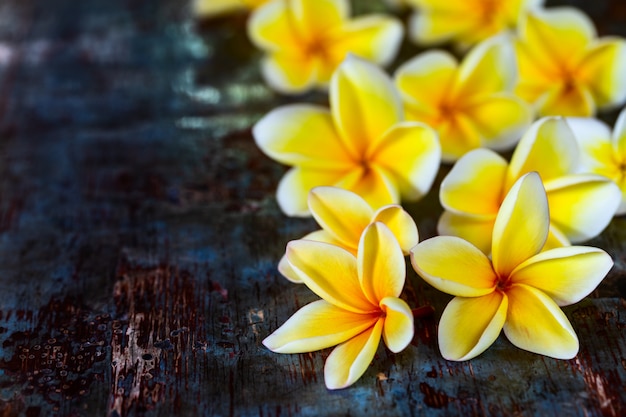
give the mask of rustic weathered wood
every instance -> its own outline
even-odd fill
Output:
[[[323,384],[323,364],[329,350],[299,355],[274,355],[260,341],[314,296],[305,288],[280,278],[275,267],[288,240],[299,237],[316,227],[311,220],[285,218],[276,207],[273,190],[285,169],[262,155],[252,141],[250,126],[275,105],[296,101],[325,102],[322,93],[287,99],[270,92],[261,82],[257,66],[259,55],[245,38],[245,15],[236,15],[198,24],[191,18],[186,1],[92,0],[0,0],[0,416],[270,416],[369,415],[618,416],[626,414],[626,218],[616,218],[602,236],[589,243],[610,251],[616,265],[592,297],[565,309],[581,339],[581,353],[571,361],[559,361],[521,351],[501,337],[485,354],[463,364],[442,360],[436,345],[437,320],[449,297],[425,285],[409,266],[405,298],[412,307],[431,304],[437,313],[416,323],[416,337],[404,353],[392,354],[381,347],[371,367],[352,388],[328,392]],[[626,36],[626,6],[622,0],[548,2],[576,5],[591,14],[601,33]],[[422,237],[434,236],[439,207],[435,188],[423,201],[406,206],[418,223]],[[383,8],[374,0],[355,4],[358,12]],[[419,49],[407,44],[402,53],[406,59]],[[602,116],[613,124],[614,112]]]

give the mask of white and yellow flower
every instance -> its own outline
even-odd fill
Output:
[[[581,153],[582,171],[601,175],[614,181],[620,189],[622,197],[620,205],[617,210],[616,215],[626,214],[626,109],[623,109],[619,116],[612,132],[609,126],[600,120],[589,118],[568,118],[568,122],[572,127],[577,140],[581,147]]]
[[[328,389],[344,388],[354,383],[364,374],[374,357],[381,337],[392,352],[399,352],[408,346],[414,336],[413,315],[407,303],[399,298],[405,282],[406,267],[402,250],[392,232],[382,223],[376,222],[366,228],[360,240],[356,257],[345,249],[323,242],[300,240],[290,242],[287,247],[287,261],[305,285],[323,299],[309,304],[299,310],[279,328],[264,340],[263,344],[271,350],[280,353],[298,353],[314,351],[338,345],[327,358],[324,369],[325,382]]]
[[[330,88],[330,109],[306,104],[283,106],[272,111],[253,126],[253,134],[258,147],[270,157],[286,165],[293,166],[280,181],[277,192],[277,200],[282,210],[289,216],[308,216],[307,195],[313,187],[324,185],[340,187],[357,193],[375,210],[387,204],[397,204],[401,197],[407,200],[417,200],[429,191],[439,167],[441,151],[436,132],[424,123],[403,121],[403,111],[400,98],[388,76],[373,64],[352,56],[346,59],[333,75]]]
[[[510,163],[495,152],[485,149],[479,149],[469,152],[458,161],[442,182],[440,190],[440,201],[445,210],[438,222],[438,234],[462,237],[488,254],[492,246],[492,232],[497,215],[505,195],[517,179],[528,172],[537,171],[541,175],[548,197],[550,209],[550,232],[545,249],[568,245],[588,240],[602,232],[614,215],[621,198],[620,190],[611,180],[598,175],[577,173],[580,169],[580,153],[574,134],[564,118],[547,117],[535,122],[523,136],[513,154]]]
[[[418,9],[409,22],[409,33],[412,39],[418,44],[429,45],[451,41],[463,48],[466,48],[497,34],[515,29],[524,12],[542,5],[544,0],[406,0],[410,4]]]
[[[564,247],[541,252],[549,233],[550,223],[548,200],[538,173],[530,173],[523,176],[513,185],[502,203],[494,224],[491,259],[470,243],[457,237],[442,236],[429,239],[417,245],[412,251],[412,265],[421,277],[436,288],[456,297],[445,307],[439,325],[438,338],[441,354],[448,360],[468,360],[484,352],[496,339],[502,330],[508,339],[516,346],[522,349],[560,359],[571,359],[577,354],[579,347],[578,338],[568,319],[560,308],[577,302],[593,291],[612,267],[613,262],[607,253],[597,248],[577,246]]]
[[[508,37],[500,36],[486,40],[472,49],[460,64],[450,53],[442,50],[426,51],[402,65],[395,74],[395,82],[402,97],[407,119],[426,123],[438,131],[444,161],[454,161],[470,150],[482,147],[499,150],[512,147],[533,120],[529,105],[512,93],[517,79],[517,69],[513,47]]]
[[[615,37],[598,38],[592,22],[585,14],[576,8],[563,7],[543,10],[536,10],[528,14],[519,28],[519,37],[516,43],[516,50],[520,76],[516,92],[520,97],[533,104],[540,116],[556,115],[586,117],[593,116],[597,109],[609,108],[623,104],[626,99],[626,40]]]
[[[273,0],[258,9],[252,14],[248,23],[248,34],[253,43],[267,54],[261,63],[263,76],[270,87],[280,92],[290,94],[302,93],[315,87],[322,88],[326,87],[334,71],[346,57],[350,53],[380,65],[388,65],[395,56],[403,38],[403,27],[398,19],[385,15],[368,15],[350,19],[349,1],[345,0]]]
[[[404,254],[408,255],[410,249],[418,243],[419,239],[418,230],[412,217],[399,205],[387,205],[375,210],[364,200],[355,193],[336,187],[316,187],[309,192],[308,199],[308,207],[321,229],[305,235],[302,239],[326,242],[343,248],[356,255],[360,237],[367,226],[375,222],[380,222],[386,225],[397,239]],[[280,273],[292,282],[301,283],[299,276],[291,268],[286,256],[282,257],[278,267]]]

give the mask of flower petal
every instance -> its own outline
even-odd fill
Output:
[[[411,250],[411,263],[416,272],[431,285],[441,291],[456,296],[475,297],[492,293],[498,280],[486,255],[470,243],[460,238],[452,236],[438,236],[421,242]]]
[[[473,102],[471,106],[467,107],[465,111],[481,135],[483,146],[497,150],[505,150],[510,148],[518,141],[529,126],[532,120],[532,113],[529,106],[522,100],[511,93],[494,94],[479,101]]]
[[[304,42],[309,43],[317,41],[321,35],[335,27],[340,25],[348,18],[350,13],[349,2],[345,0],[318,0],[314,1],[304,0],[288,0],[284,2],[290,13],[291,22],[297,34]]]
[[[301,308],[280,327],[269,336],[263,340],[263,344],[269,349],[277,353],[294,353],[311,352],[339,344],[374,326],[379,318],[375,315],[359,314],[347,311],[331,304],[324,300],[317,300]]]
[[[277,52],[265,57],[261,62],[261,71],[265,81],[274,90],[284,94],[296,94],[301,93],[311,88],[315,82],[318,74],[319,63],[315,57],[300,56],[282,52]]]
[[[555,115],[586,117],[593,116],[596,112],[596,105],[593,97],[590,91],[586,86],[578,84],[573,85],[565,83],[553,86],[546,92],[536,104],[538,108],[538,113],[543,116],[557,116]]]
[[[192,5],[194,14],[195,16],[210,17],[228,13],[239,9],[243,9],[243,5],[240,0],[194,0]]]
[[[398,203],[400,199],[396,184],[394,183],[392,175],[379,166],[372,164],[367,167],[358,167],[348,172],[340,179],[332,185],[347,189],[361,196],[372,208],[377,209],[385,205]]]
[[[328,110],[321,107],[304,104],[297,104],[280,107],[271,111],[255,124],[252,131],[257,146],[267,155],[280,163],[318,169],[349,169],[354,165],[342,144],[334,127]]]
[[[315,219],[322,228],[333,236],[340,242],[342,246],[355,253],[360,238],[363,231],[369,224],[374,213],[372,209],[365,200],[353,192],[336,187],[316,187],[309,192],[308,201],[308,206]]]
[[[611,258],[605,251],[597,248],[577,246],[572,246],[546,251],[532,257],[522,264],[512,273],[510,278],[513,283],[526,285],[536,288],[550,297],[560,306],[566,306],[577,302],[592,292],[599,284],[614,264]]]
[[[305,217],[310,215],[307,203],[308,194],[311,189],[318,186],[329,185],[333,185],[339,182],[346,174],[345,172],[332,170],[314,169],[307,169],[298,167],[291,169],[283,176],[278,185],[277,192],[277,201],[281,209],[286,215],[291,216]]]
[[[359,379],[365,372],[373,359],[379,344],[384,322],[384,319],[379,319],[373,327],[365,331],[336,347],[327,358],[324,369],[325,381],[327,389],[339,389],[347,387],[351,385]]]
[[[249,39],[259,48],[268,51],[286,50],[296,52],[301,48],[301,42],[294,32],[294,28],[288,3],[285,1],[276,2],[272,1],[255,10],[250,16],[247,23],[247,31]],[[208,0],[209,3],[214,0]]]
[[[463,60],[460,66],[454,96],[460,98],[464,98],[480,96],[507,91],[511,91],[517,78],[517,69],[514,49],[509,38],[505,36],[496,36],[483,41],[472,49]]]
[[[468,152],[481,146],[481,137],[479,132],[470,117],[462,112],[455,112],[453,113],[445,114],[437,128],[442,148],[442,161],[447,162],[454,162]]]
[[[594,44],[581,63],[579,69],[581,79],[590,89],[594,99],[597,104],[601,108],[623,104],[626,99],[626,77],[623,76],[626,72],[626,42],[622,39],[609,39],[605,38]]]
[[[357,161],[362,159],[368,149],[376,144],[388,129],[403,118],[403,113],[401,101],[389,77],[377,66],[354,56],[348,56],[335,72],[331,80],[330,99],[333,119],[346,146]]]
[[[493,227],[495,220],[495,215],[491,218],[487,218],[483,219],[465,215],[461,215],[446,211],[440,216],[437,226],[437,231],[440,236],[457,236],[469,242],[486,254],[491,253]]]
[[[404,300],[394,297],[387,297],[381,300],[380,305],[386,315],[383,330],[383,338],[386,345],[392,352],[397,353],[406,348],[412,340],[414,335],[414,319],[411,309]]]
[[[336,53],[339,52],[344,57],[350,52],[358,56],[383,66],[388,65],[396,56],[402,41],[404,30],[402,24],[398,19],[385,15],[372,15],[374,14],[356,18],[346,22],[342,27],[331,46]]]
[[[296,271],[291,266],[288,261],[287,257],[283,255],[278,265],[277,269],[285,278],[294,283],[302,284],[303,283]],[[302,237],[303,240],[310,240],[329,243],[337,246],[341,246],[340,242],[336,240],[333,236],[324,230],[317,230]],[[352,252],[356,257],[356,246]]]
[[[350,253],[344,249],[327,243],[303,240],[296,240],[288,243],[286,253],[287,258],[293,269],[304,283],[316,294],[333,305],[355,313],[369,313],[378,309],[378,303],[373,304],[368,301],[362,291],[357,274],[357,259]]]
[[[431,122],[439,117],[439,107],[447,98],[453,85],[458,65],[457,61],[448,51],[434,50],[422,53],[402,64],[395,73],[394,81],[407,108],[407,115],[417,115],[416,121]]]
[[[564,118],[545,117],[533,123],[520,140],[511,159],[509,171],[509,180],[511,184],[524,174],[533,171],[537,171],[544,182],[573,172],[578,168],[579,158],[578,146],[574,135]]]
[[[614,127],[613,136],[613,141],[616,153],[626,160],[626,107],[620,113]]]
[[[487,349],[497,338],[506,320],[507,304],[507,297],[499,291],[495,291],[486,295],[471,298],[461,297],[455,297],[446,307],[442,315],[439,325],[438,338],[440,351],[443,357],[448,360],[462,361],[476,357]]]
[[[515,284],[506,292],[509,299],[509,305],[507,318],[504,328],[505,335],[514,345],[525,350],[559,359],[571,359],[577,354],[579,347],[578,339],[568,319],[555,302],[549,297],[538,289],[522,284]]]
[[[501,277],[508,277],[512,270],[525,260],[540,252],[546,241],[548,235],[550,220],[547,197],[540,177],[536,172],[532,172],[520,178],[513,186],[505,198],[495,221],[493,231],[492,256],[493,266],[497,275]]]
[[[614,150],[611,141],[611,129],[607,124],[600,120],[593,118],[586,118],[568,117],[566,120],[572,131],[580,147],[580,154],[581,172],[594,173],[604,175],[605,167],[608,161],[612,161]],[[610,178],[612,176],[606,175]]]
[[[475,149],[461,157],[442,181],[439,196],[442,206],[447,210],[457,214],[469,215],[478,219],[493,219],[498,212],[506,190],[504,189],[508,165],[505,159],[493,151],[485,149]]]
[[[419,13],[414,13],[409,20],[409,34],[411,39],[418,44],[430,45],[444,42],[455,37],[460,33],[468,32],[474,28],[475,23],[472,19],[468,19],[462,13],[444,12],[432,11],[428,9],[421,9]]]
[[[378,305],[384,297],[398,297],[404,287],[406,272],[406,266],[402,250],[392,232],[383,223],[375,222],[366,228],[360,240],[357,254],[358,268],[358,275],[363,292],[371,303]]]
[[[372,222],[381,222],[385,224],[395,236],[402,250],[404,255],[408,255],[411,248],[415,246],[419,241],[419,236],[417,227],[411,215],[404,210],[400,205],[388,205],[380,208],[373,217]]]
[[[591,20],[581,10],[571,7],[555,7],[548,9],[536,9],[526,15],[526,18],[520,27],[520,36],[532,48],[535,65],[542,67],[546,72],[558,73],[562,66],[571,67],[580,60],[588,46],[596,36],[595,28]]]
[[[424,124],[415,122],[403,122],[397,124],[385,133],[376,148],[372,149],[369,158],[386,171],[392,174],[394,181],[397,185],[402,196],[407,200],[416,200],[422,197],[430,190],[440,165],[441,155],[441,150],[436,132],[430,127]]]
[[[602,176],[578,174],[561,177],[545,183],[550,210],[551,221],[574,243],[583,241],[593,238],[602,232],[613,218],[621,200],[621,191],[614,182]]]

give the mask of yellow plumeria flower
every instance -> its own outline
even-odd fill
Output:
[[[406,270],[403,253],[392,232],[382,223],[376,222],[366,228],[360,240],[356,257],[345,249],[323,242],[301,240],[289,242],[287,249],[287,258],[291,266],[305,284],[322,299],[311,303],[300,309],[278,329],[264,340],[263,344],[271,350],[280,353],[300,353],[314,351],[338,345],[327,358],[324,369],[326,388],[333,389],[345,388],[360,378],[367,369],[374,356],[382,336],[387,347],[396,354],[408,346],[414,336],[413,315],[410,308],[399,296],[404,286]]]
[[[512,93],[517,74],[514,51],[508,38],[501,36],[488,39],[472,49],[460,64],[450,53],[442,50],[426,51],[401,66],[395,74],[395,81],[403,100],[407,119],[425,122],[438,131],[444,161],[454,161],[470,150],[481,147],[500,150],[512,147],[533,120],[529,106]]]
[[[516,92],[520,97],[534,104],[540,116],[555,115],[588,117],[596,114],[596,108],[607,108],[622,104],[626,99],[626,42],[620,38],[598,38],[592,22],[584,13],[574,8],[563,7],[544,10],[539,10],[529,13],[519,29],[519,38],[516,43],[516,48],[520,73],[520,79]]]
[[[456,297],[446,306],[439,323],[438,340],[441,353],[447,360],[468,360],[484,352],[496,339],[503,328],[506,336],[514,345],[522,349],[560,359],[571,359],[577,354],[579,347],[577,336],[568,319],[559,307],[576,303],[593,291],[612,267],[613,261],[607,253],[597,248],[578,246],[563,247],[541,252],[547,237],[550,225],[548,201],[538,173],[528,173],[515,183],[505,198],[495,221],[491,261],[481,250],[459,237],[443,236],[432,238],[421,243],[412,250],[412,265],[419,275],[436,288]]]
[[[269,1],[270,0],[194,0],[193,7],[194,12],[197,16],[208,17],[220,15],[240,10],[254,9]]]
[[[404,254],[408,255],[410,249],[418,243],[419,239],[418,230],[412,217],[399,205],[387,205],[375,210],[363,199],[355,193],[336,187],[316,187],[311,190],[308,196],[308,206],[313,216],[322,229],[306,235],[302,239],[325,242],[339,246],[356,255],[360,238],[363,232],[368,225],[375,222],[381,222],[389,228],[397,239]],[[299,276],[291,268],[286,256],[282,257],[278,267],[280,273],[292,282],[301,283]]]
[[[412,39],[419,44],[430,45],[447,41],[451,41],[464,48],[468,47],[499,33],[515,28],[521,15],[527,10],[543,5],[543,0],[406,0],[410,4],[417,7],[417,11],[412,17],[409,23],[409,32]]]
[[[613,182],[602,176],[590,174],[577,174],[580,168],[580,153],[574,134],[564,118],[547,117],[536,121],[523,136],[513,154],[510,164],[495,152],[485,149],[479,149],[469,152],[458,161],[442,182],[440,190],[440,201],[445,210],[439,220],[438,231],[440,235],[451,235],[463,238],[488,254],[492,246],[492,232],[497,214],[505,195],[517,179],[531,171],[538,171],[544,183],[550,207],[550,233],[545,249],[568,245],[572,242],[582,242],[598,235],[612,219],[621,199],[620,190]]]
[[[333,74],[330,89],[330,109],[307,104],[288,105],[274,110],[259,121],[253,128],[253,134],[258,147],[270,157],[293,168],[287,172],[278,185],[277,200],[282,210],[289,216],[308,216],[307,197],[309,190],[315,186],[330,185],[350,190],[360,195],[376,210],[384,205],[399,203],[401,195],[405,200],[415,200],[423,196],[430,189],[440,163],[440,147],[436,132],[427,125],[417,122],[403,122],[403,111],[399,96],[389,77],[375,65],[350,55]]]
[[[350,20],[349,2],[345,0],[274,0],[255,11],[248,22],[248,33],[251,41],[267,54],[262,63],[262,73],[269,86],[280,92],[289,94],[300,93],[316,87],[326,88],[333,72],[350,52],[380,65],[387,65],[395,57],[403,36],[403,28],[399,20],[385,15],[367,15]]]
[[[622,195],[620,204],[615,215],[626,215],[626,108],[619,115],[612,134],[610,127],[598,119],[568,118],[568,122],[572,127],[576,137],[581,147],[582,170],[604,176],[614,181],[620,189]]]

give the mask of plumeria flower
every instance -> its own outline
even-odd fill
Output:
[[[556,115],[589,117],[596,113],[596,108],[606,108],[621,105],[626,99],[626,42],[621,37],[598,38],[592,22],[584,13],[575,8],[562,7],[545,10],[537,10],[527,15],[519,29],[519,38],[516,45],[520,75],[520,81],[515,93],[535,106],[541,116]]]
[[[400,21],[390,16],[382,15],[370,15],[349,19],[350,11],[348,0],[273,0],[254,12],[248,23],[248,34],[253,43],[267,54],[262,62],[262,73],[269,86],[280,92],[290,94],[301,93],[315,87],[326,88],[333,72],[345,58],[349,52],[380,65],[387,65],[395,57],[403,37],[403,28]]]
[[[267,2],[270,0],[194,0],[193,7],[194,12],[197,16],[210,17],[224,14],[240,10],[254,9]]]
[[[259,121],[253,128],[253,134],[258,147],[270,157],[292,167],[278,184],[277,199],[282,210],[289,216],[308,216],[307,197],[309,190],[315,186],[330,185],[350,190],[360,195],[376,210],[384,205],[398,203],[401,197],[407,200],[418,200],[430,189],[440,163],[440,147],[435,130],[421,122],[403,122],[403,110],[399,96],[389,77],[375,65],[350,55],[333,74],[330,89],[330,109],[307,104],[288,105],[274,110]]]
[[[389,228],[397,239],[404,254],[408,255],[410,249],[418,243],[419,239],[418,230],[412,217],[399,205],[387,205],[375,210],[364,200],[355,193],[336,187],[316,187],[311,190],[308,196],[308,206],[313,216],[322,229],[318,230],[306,235],[302,239],[312,240],[330,243],[342,247],[356,256],[360,238],[363,232],[368,225],[375,222],[381,222]],[[302,282],[297,273],[291,268],[286,256],[283,256],[279,264],[278,269],[282,275],[293,282],[300,283]]]
[[[511,29],[515,29],[521,16],[525,11],[543,5],[543,0],[508,0],[504,1],[484,0],[406,0],[410,4],[418,8],[409,23],[409,32],[412,39],[418,44],[429,45],[450,41],[454,42],[464,49],[492,36]]]
[[[584,241],[596,236],[606,227],[614,215],[621,198],[620,190],[612,181],[599,175],[579,173],[580,153],[574,134],[564,118],[547,117],[535,122],[523,136],[513,154],[510,163],[495,152],[485,149],[479,149],[469,152],[458,161],[442,182],[440,190],[440,201],[445,210],[439,220],[438,231],[440,235],[453,235],[467,240],[488,254],[492,246],[491,238],[495,220],[505,195],[517,179],[531,171],[538,171],[544,183],[550,208],[550,231],[545,249],[568,245]]]
[[[327,358],[324,369],[326,388],[333,389],[345,388],[360,378],[367,369],[374,356],[382,336],[387,347],[396,354],[408,346],[414,336],[413,315],[410,308],[399,296],[404,286],[406,270],[402,250],[392,232],[382,223],[376,222],[366,228],[360,240],[356,257],[345,249],[323,242],[300,240],[289,242],[287,249],[287,259],[302,281],[322,299],[309,304],[299,310],[279,328],[264,340],[263,344],[271,350],[280,353],[300,353],[314,351],[338,345]]]
[[[395,82],[403,99],[407,119],[425,122],[437,130],[442,148],[442,160],[454,161],[470,150],[481,147],[500,150],[512,147],[533,120],[529,106],[512,92],[517,76],[514,50],[509,39],[503,35],[486,40],[472,49],[460,64],[450,53],[442,50],[432,50],[424,52],[401,66],[395,74]]]
[[[576,303],[593,291],[612,267],[613,262],[607,253],[597,248],[578,246],[563,247],[541,252],[548,235],[550,220],[547,197],[538,173],[530,173],[521,177],[513,186],[505,198],[495,221],[491,260],[477,248],[461,238],[450,236],[440,236],[423,241],[412,250],[412,264],[417,273],[435,288],[455,296],[442,313],[438,334],[439,347],[443,357],[449,360],[468,360],[484,352],[496,339],[503,328],[506,336],[514,345],[522,349],[560,359],[571,359],[577,354],[579,347],[577,336],[568,319],[559,307]]]
[[[619,115],[612,134],[610,127],[600,120],[589,118],[568,118],[568,122],[572,127],[576,137],[581,147],[581,157],[583,171],[602,175],[614,181],[619,187],[621,191],[621,201],[616,213],[618,215],[626,214],[626,108]]]

